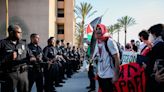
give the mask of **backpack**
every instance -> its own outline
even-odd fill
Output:
[[[107,44],[108,39],[106,40],[105,41],[105,48],[107,52],[109,55],[110,56],[112,57],[113,65],[115,68],[115,60],[108,47]],[[113,42],[116,42],[118,50],[119,50],[120,59],[121,61],[122,55],[122,51],[120,45],[115,41]]]

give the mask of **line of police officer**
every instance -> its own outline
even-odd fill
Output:
[[[1,88],[1,92],[14,92],[17,87],[17,92],[30,92],[35,81],[37,89],[37,92],[44,92],[42,91],[49,92],[56,92],[55,87],[59,86],[63,86],[59,83],[64,83],[63,79],[65,79],[65,73],[67,76],[67,78],[70,78],[74,71],[75,72],[79,67],[79,62],[80,56],[79,52],[75,50],[74,46],[72,51],[70,47],[68,42],[66,49],[65,47],[62,40],[62,45],[59,45],[59,41],[58,40],[56,41],[54,37],[50,37],[47,42],[48,42],[48,45],[42,50],[40,46],[38,45],[39,41],[39,35],[37,34],[31,34],[30,38],[31,40],[31,44],[30,42],[27,46],[25,40],[22,40],[21,37],[22,30],[21,30],[20,26],[16,25],[10,25],[8,29],[9,35],[7,38],[0,41],[0,69],[1,73],[0,76],[0,80],[5,81]]]

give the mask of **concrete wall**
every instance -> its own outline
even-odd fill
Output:
[[[48,22],[49,20],[49,25],[48,36],[50,37],[55,36],[56,32],[55,28],[56,14],[55,16],[56,12],[56,0],[49,0],[49,18]],[[43,35],[45,35],[44,33]]]
[[[13,23],[20,25],[23,31],[23,38],[27,40],[28,43],[30,39],[29,38],[31,33],[36,33],[40,34],[40,44],[43,48],[44,47],[47,45],[47,40],[50,36],[54,36],[57,37],[57,24],[60,23],[64,24],[64,28],[65,32],[64,36],[63,36],[66,42],[69,42],[73,44],[74,46],[74,32],[75,28],[74,11],[74,0],[65,0],[64,3],[62,2],[57,3],[57,0],[9,0],[9,24],[15,24]],[[5,0],[0,0],[0,39],[4,38],[6,36],[5,27],[5,19],[6,13],[5,4]],[[65,17],[61,19],[59,18],[57,18],[57,9],[58,5],[60,8],[64,7],[64,9]]]
[[[5,18],[6,14],[5,16],[6,11],[5,4],[5,0],[0,0],[0,39],[4,38],[6,35],[6,25]]]
[[[70,42],[73,46],[74,44],[74,37],[75,39],[74,34],[75,28],[74,21],[75,23],[74,16],[74,0],[65,0],[65,10],[64,8],[65,12],[65,30],[64,34],[65,32],[64,36],[65,34],[64,38],[65,36],[65,41],[68,42]]]
[[[48,33],[49,35],[49,0],[9,0],[9,24],[13,24],[13,23],[17,24],[21,26],[23,31],[23,38],[27,39],[27,42],[29,42],[29,37],[31,33],[36,33],[40,34],[40,38],[41,46],[43,47],[48,43],[46,43],[49,36]],[[5,0],[0,0],[0,33],[4,31],[5,29]],[[4,34],[0,34],[0,37],[1,39],[4,38],[5,35]]]

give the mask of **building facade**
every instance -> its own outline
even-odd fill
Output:
[[[38,33],[40,36],[40,45],[43,47],[47,45],[47,39],[52,36],[60,40],[64,38],[65,42],[69,42],[73,44],[74,46],[74,34],[75,28],[74,9],[74,0],[8,0],[9,4],[8,3],[9,24],[16,24],[20,25],[23,31],[23,38],[27,40],[28,43],[30,39],[29,38],[31,33]],[[0,39],[4,38],[6,35],[6,27],[5,29],[6,22],[5,17],[6,19],[6,0],[0,0]]]

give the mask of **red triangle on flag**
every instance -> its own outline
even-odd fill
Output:
[[[93,32],[93,29],[90,24],[88,25],[86,30],[87,34]]]

